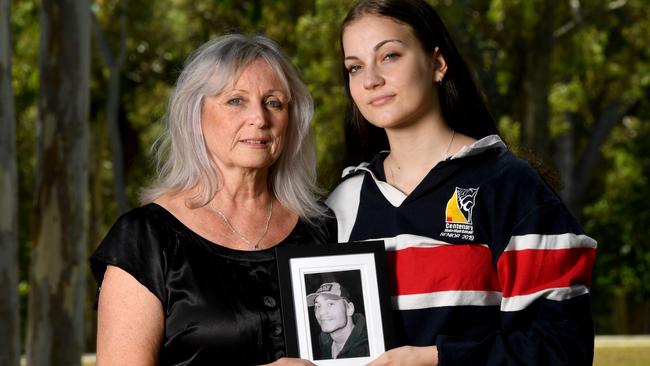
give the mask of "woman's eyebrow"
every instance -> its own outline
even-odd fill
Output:
[[[387,39],[382,41],[381,41],[374,46],[373,48],[373,52],[375,52],[380,48],[387,43],[393,42],[397,42],[403,44],[405,43],[399,39]],[[354,59],[358,59],[358,57],[356,56],[347,56],[343,59],[345,60]]]
[[[377,51],[380,48],[385,44],[391,42],[396,42],[404,44],[404,42],[399,39],[388,39],[378,43],[374,46],[373,51]]]

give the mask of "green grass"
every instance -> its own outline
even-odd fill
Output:
[[[646,336],[597,336],[595,342],[594,366],[645,366],[650,365],[650,337]],[[82,366],[95,366],[95,360],[94,355],[88,354],[83,357]],[[24,361],[20,364],[24,365]]]
[[[650,337],[646,336],[597,336],[595,342],[594,366],[645,366],[650,365]]]
[[[598,347],[595,349],[594,362],[594,366],[645,366],[650,365],[650,347]]]
[[[82,359],[81,366],[96,366],[96,358],[94,354],[86,354],[82,356]],[[26,366],[26,362],[25,357],[21,358],[20,366]]]

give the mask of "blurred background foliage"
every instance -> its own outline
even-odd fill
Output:
[[[436,7],[484,89],[493,114],[512,150],[523,153],[532,149],[560,178],[559,192],[599,246],[593,281],[594,313],[597,333],[650,333],[650,189],[647,181],[650,174],[650,8],[645,0],[565,0],[474,0],[452,1],[430,1]],[[338,180],[343,149],[343,112],[345,104],[339,61],[338,25],[352,1],[344,0],[147,0],[89,0],[89,6],[111,49],[117,52],[122,38],[126,43],[126,56],[119,70],[120,87],[118,117],[123,156],[124,185],[129,207],[138,206],[138,190],[149,182],[153,170],[150,147],[159,134],[168,95],[188,54],[209,39],[226,32],[263,33],[279,42],[299,70],[315,100],[314,128],[316,133],[320,182],[329,190]],[[30,263],[32,195],[34,181],[38,86],[39,2],[35,0],[11,0],[11,22],[13,50],[13,84],[16,108],[20,203],[19,247],[21,303],[26,304]],[[94,248],[119,214],[115,196],[113,163],[106,121],[109,75],[95,36],[92,41],[90,177],[88,251]],[[94,348],[94,282],[88,282],[87,350]],[[525,122],[532,111],[548,112],[533,120],[544,138],[537,145],[527,138],[532,128]],[[122,34],[119,20],[121,15],[127,22]],[[23,305],[22,323],[27,315]]]

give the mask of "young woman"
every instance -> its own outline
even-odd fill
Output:
[[[343,22],[341,36],[346,89],[349,97],[347,146],[350,157],[373,158],[345,170],[343,180],[326,202],[337,213],[339,242],[383,238],[386,248],[399,347],[388,351],[371,365],[583,365],[592,363],[594,330],[591,318],[589,288],[596,242],[587,236],[550,187],[528,163],[513,156],[501,140],[480,93],[446,29],[434,9],[422,0],[361,0],[354,5]]]

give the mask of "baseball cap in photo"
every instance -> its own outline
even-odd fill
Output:
[[[350,296],[348,291],[337,282],[330,282],[328,283],[324,283],[313,293],[309,294],[306,298],[308,306],[314,306],[315,300],[318,296],[323,295],[328,295],[329,298],[340,299],[344,298],[349,301]]]

